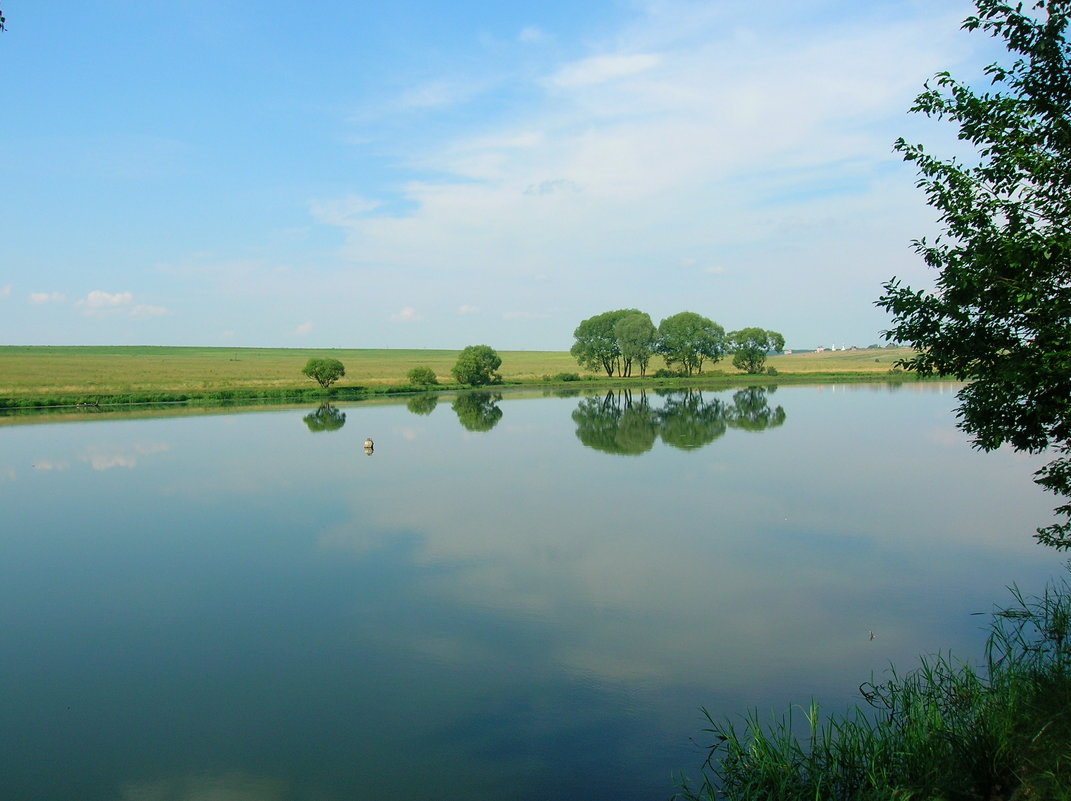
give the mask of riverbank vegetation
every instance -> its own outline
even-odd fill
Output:
[[[1051,583],[1039,597],[1026,598],[1013,587],[1013,605],[993,613],[983,664],[979,668],[944,654],[924,659],[913,672],[861,687],[868,708],[856,708],[841,716],[824,718],[813,702],[797,718],[792,712],[768,726],[754,713],[737,723],[709,718],[709,752],[701,781],[685,785],[677,797],[683,801],[770,801],[1012,801],[1067,801],[1071,796],[1071,590],[1066,579]]]
[[[199,348],[134,346],[4,346],[0,348],[0,408],[35,408],[81,404],[195,402],[304,401],[327,397],[343,400],[387,394],[458,388],[450,372],[460,354],[460,350]],[[904,349],[864,349],[778,355],[767,358],[767,365],[776,369],[777,376],[746,376],[725,364],[690,379],[671,374],[654,379],[653,374],[668,368],[660,357],[652,356],[648,377],[609,378],[590,371],[578,371],[575,359],[566,351],[496,351],[503,361],[498,369],[503,387],[568,384],[572,387],[651,386],[687,385],[700,379],[705,386],[740,386],[744,384],[845,381],[879,381],[907,377],[894,365],[911,353]],[[314,386],[301,372],[311,358],[336,359],[345,365],[345,375],[327,391]],[[417,367],[422,380],[413,383],[408,374]],[[439,383],[428,384],[429,371]]]

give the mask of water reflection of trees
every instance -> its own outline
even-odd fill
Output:
[[[503,413],[496,403],[502,399],[501,394],[482,391],[462,393],[456,397],[452,405],[460,423],[466,430],[479,432],[490,431],[498,423]]]
[[[302,418],[309,430],[313,432],[332,431],[342,428],[346,420],[346,414],[326,401],[315,411]]]
[[[418,415],[430,415],[436,407],[439,401],[438,395],[430,392],[429,394],[419,395],[410,398],[407,403],[407,409],[412,413]]]
[[[657,391],[664,399],[661,408],[653,408],[645,391],[635,395],[628,389],[607,392],[605,396],[589,397],[580,401],[572,416],[576,426],[576,436],[586,446],[609,453],[637,455],[651,450],[657,438],[673,447],[689,450],[705,446],[722,436],[728,428],[758,431],[782,425],[786,414],[781,406],[770,408],[768,396],[777,388],[750,387],[734,393],[728,402],[720,397],[705,397],[701,390]]]

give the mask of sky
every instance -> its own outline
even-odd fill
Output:
[[[458,348],[477,343],[507,350],[568,350],[579,321],[610,309],[639,307],[656,322],[685,309],[703,314],[730,330],[753,325],[780,331],[793,348],[875,344],[891,321],[873,302],[893,275],[922,290],[934,280],[910,243],[939,229],[911,168],[891,149],[898,137],[956,151],[951,125],[907,113],[926,80],[941,70],[972,81],[1000,54],[987,36],[959,29],[974,6],[960,0],[539,0],[248,1],[228,0],[1,0],[8,29],[0,38],[0,345],[133,344],[247,347]]]

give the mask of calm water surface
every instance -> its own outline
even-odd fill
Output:
[[[1059,556],[1032,543],[1032,527],[1048,521],[1053,502],[1030,481],[1040,461],[1005,451],[981,455],[955,430],[949,386],[783,388],[776,392],[513,399],[493,396],[160,418],[0,425],[0,798],[164,801],[388,798],[481,799],[667,799],[680,772],[695,775],[702,758],[702,705],[720,717],[818,699],[830,710],[856,702],[861,681],[938,649],[979,657],[985,619],[970,616],[1005,601],[1012,581],[1031,592],[1061,570]]]

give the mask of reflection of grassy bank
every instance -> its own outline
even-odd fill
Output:
[[[449,372],[458,354],[452,350],[251,349],[150,347],[24,347],[0,346],[0,408],[36,408],[82,404],[202,403],[276,401],[345,400],[410,391],[405,377],[411,368],[424,365],[434,371],[449,390]],[[894,360],[908,352],[904,350],[866,350],[772,356],[767,363],[778,371],[778,376],[746,376],[732,370],[727,358],[700,376],[689,378],[612,378],[582,373],[579,381],[565,383],[552,377],[577,372],[576,361],[565,351],[501,351],[503,378],[506,386],[691,386],[697,383],[712,387],[827,381],[881,381],[889,379]],[[346,366],[346,376],[326,395],[301,376],[301,370],[309,356],[338,358]],[[663,365],[655,358],[650,367],[652,373]]]
[[[701,786],[684,789],[679,797],[692,800],[865,801],[971,801],[1054,801],[1071,799],[1071,587],[1063,581],[1049,586],[1041,597],[1026,599],[1014,590],[1015,606],[994,613],[984,669],[978,670],[945,656],[924,659],[920,667],[902,677],[895,675],[882,684],[866,684],[861,688],[872,711],[855,710],[845,716],[822,721],[815,703],[802,713],[804,720],[793,722],[791,713],[770,728],[751,715],[739,726],[710,719],[712,740]],[[800,740],[795,723],[803,723],[805,734]]]

